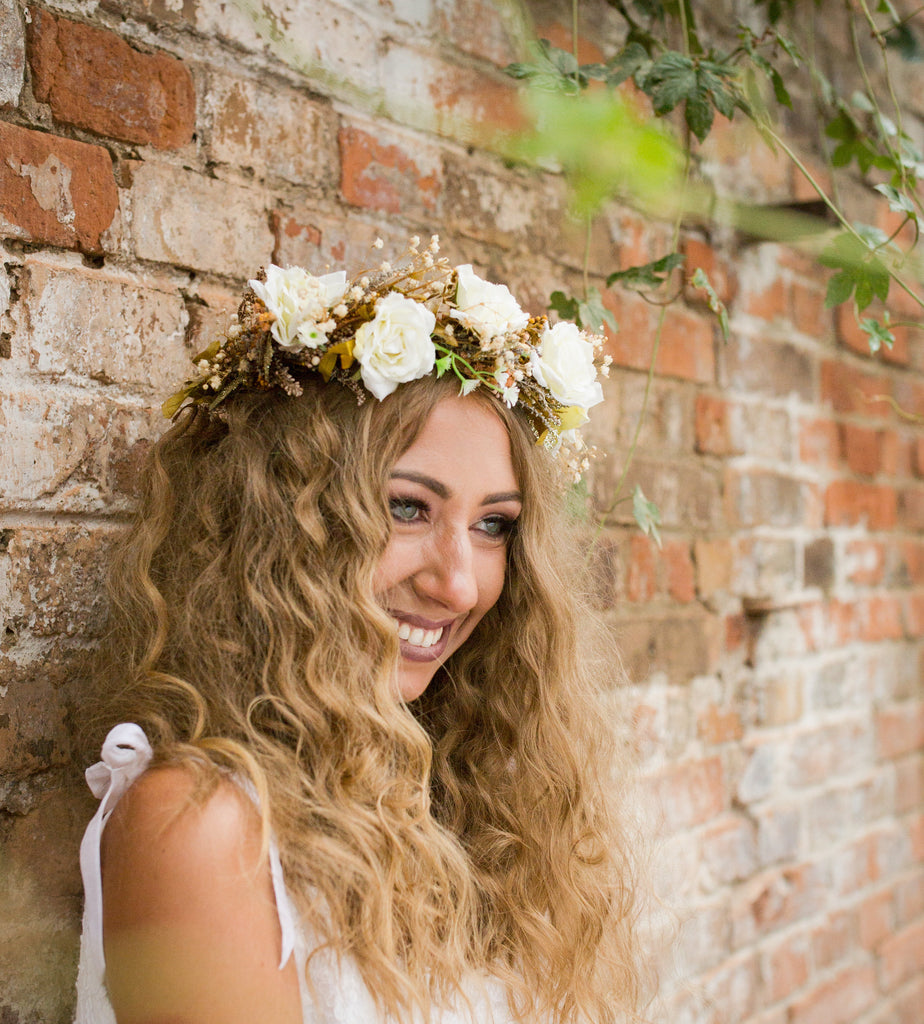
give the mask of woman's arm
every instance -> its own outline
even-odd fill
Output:
[[[103,917],[107,988],[119,1024],[301,1024],[302,1013],[294,958],[279,971],[281,934],[268,861],[260,858],[260,818],[251,802],[232,781],[224,780],[201,807],[189,801],[194,782],[186,769],[170,767],[149,771],[134,784],[114,812],[103,835]]]

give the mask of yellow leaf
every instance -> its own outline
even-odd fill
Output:
[[[561,431],[565,431],[578,428],[590,420],[585,409],[578,406],[565,407],[560,416],[560,427]]]
[[[335,368],[338,356],[340,357],[342,369],[348,369],[354,361],[353,351],[354,340],[350,338],[336,344],[327,349],[318,366],[318,370],[327,382]]]

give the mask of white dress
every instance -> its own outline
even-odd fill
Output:
[[[117,1024],[106,990],[102,924],[103,920],[100,850],[103,828],[120,798],[147,767],[153,752],[143,731],[136,724],[119,724],[110,731],[102,748],[102,760],[85,771],[87,782],[100,804],[83,837],[80,854],[85,900],[77,985],[76,1024]],[[385,1024],[354,962],[347,957],[338,962],[332,951],[323,950],[313,957],[308,969],[314,991],[311,996],[304,974],[309,945],[284,882],[276,843],[270,842],[270,867],[282,937],[281,969],[293,955],[298,967],[304,1024]],[[459,1006],[445,1009],[429,1024],[513,1024],[504,989],[496,980],[474,978]]]

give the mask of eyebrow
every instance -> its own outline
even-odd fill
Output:
[[[451,496],[450,488],[438,480],[425,474],[401,470],[392,472],[391,479],[402,479],[419,484],[429,489],[440,498],[444,500]],[[487,505],[511,501],[522,502],[522,494],[516,490],[487,494],[480,504]]]

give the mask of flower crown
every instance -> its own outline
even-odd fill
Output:
[[[458,378],[463,396],[480,387],[487,388],[509,407],[523,410],[540,444],[557,453],[575,479],[587,465],[588,451],[577,430],[588,420],[587,410],[603,400],[595,357],[603,339],[586,333],[569,321],[551,325],[545,316],[531,317],[522,310],[506,286],[482,281],[467,264],[450,269],[448,260],[438,257],[438,236],[422,251],[417,237],[394,267],[388,262],[348,283],[344,271],[317,277],[298,267],[269,266],[249,287],[226,334],[193,359],[200,372],[162,405],[164,415],[171,419],[188,400],[214,410],[236,390],[278,388],[292,397],[302,394],[301,380],[314,373],[352,388],[362,402],[367,391],[381,401],[400,385],[435,372],[438,378],[449,372]],[[604,356],[599,370],[606,376],[610,360]]]

